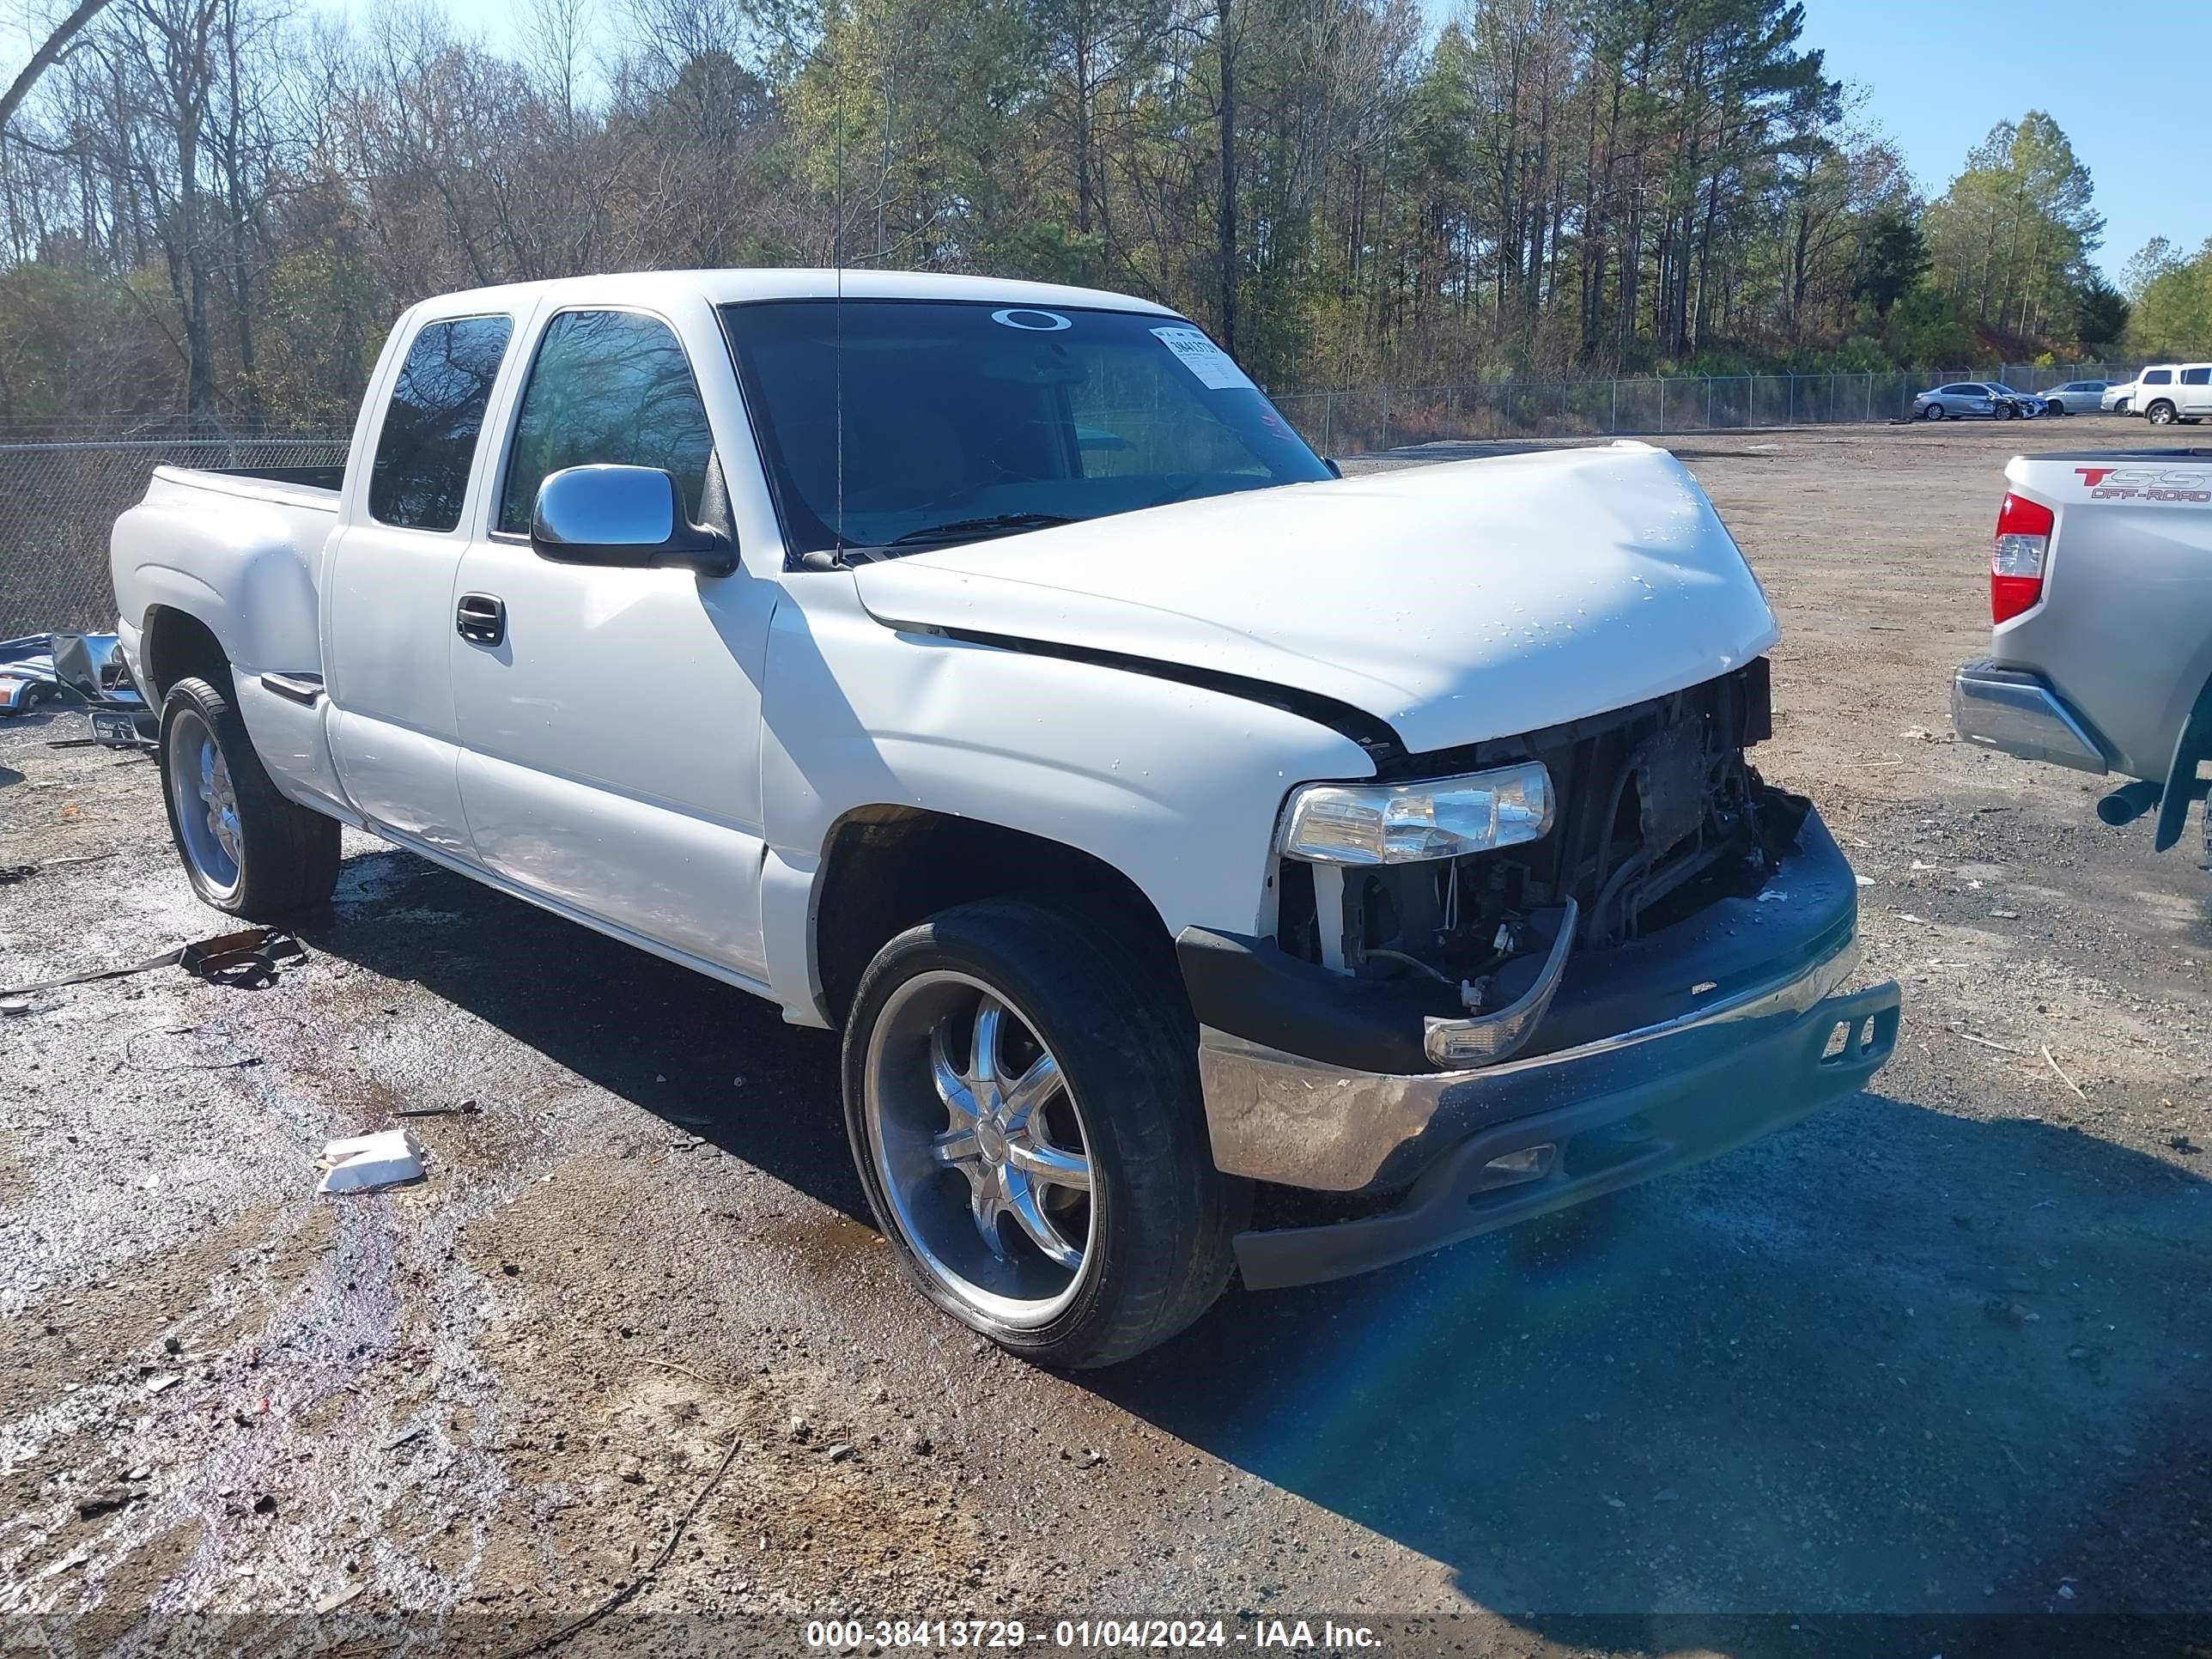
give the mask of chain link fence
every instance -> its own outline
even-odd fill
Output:
[[[1323,454],[1362,454],[1436,441],[1649,435],[1833,423],[1886,422],[1908,415],[1917,392],[1960,380],[1997,381],[2022,392],[2041,392],[2077,380],[2124,380],[2134,372],[2115,365],[2077,364],[2063,366],[2006,365],[1996,371],[1911,371],[1576,380],[1513,380],[1425,386],[1388,386],[1285,394],[1272,398],[1281,413]]]
[[[109,534],[116,517],[143,496],[152,469],[163,464],[199,467],[327,467],[343,464],[346,437],[313,433],[216,438],[42,439],[22,441],[0,437],[0,640],[65,628],[107,632],[115,625],[116,606],[108,569]]]

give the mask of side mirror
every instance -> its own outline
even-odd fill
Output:
[[[690,523],[684,513],[680,490],[673,476],[665,470],[632,465],[594,465],[564,469],[548,475],[540,484],[533,510],[530,542],[538,556],[553,562],[625,568],[684,567],[710,576],[726,576],[737,568],[737,553],[729,538],[718,530]]]
[[[1344,475],[1340,465],[1334,457],[1324,456],[1320,459],[1332,478],[1341,479]]]

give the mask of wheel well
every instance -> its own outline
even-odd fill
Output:
[[[1119,934],[1179,997],[1182,983],[1171,939],[1157,909],[1137,885],[1105,861],[1074,848],[1024,832],[949,815],[902,807],[863,808],[841,819],[829,836],[815,921],[817,955],[825,1010],[833,1023],[842,1026],[865,969],[883,945],[896,935],[942,909],[982,898],[1013,895],[1044,898],[1073,908]]]
[[[158,708],[167,690],[181,678],[197,675],[227,690],[231,684],[230,665],[227,652],[210,628],[189,613],[166,605],[150,608],[145,624],[141,649],[142,664],[149,684],[143,688],[149,704]]]

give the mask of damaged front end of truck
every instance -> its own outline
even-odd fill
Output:
[[[1187,928],[1177,944],[1201,1030],[1200,1070],[1217,1162],[1225,1170],[1301,1192],[1293,1224],[1246,1233],[1238,1246],[1245,1280],[1257,1286],[1341,1276],[1585,1199],[1727,1149],[1856,1091],[1888,1058],[1899,1024],[1896,986],[1837,995],[1856,962],[1856,879],[1808,800],[1765,783],[1745,754],[1772,732],[1768,665],[1764,658],[1683,690],[1525,736],[1392,760],[1376,780],[1294,791],[1278,835],[1272,931],[1249,939]]]

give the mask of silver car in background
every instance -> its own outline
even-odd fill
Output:
[[[1932,421],[1951,418],[1990,418],[2003,420],[2039,412],[2039,407],[2027,408],[2024,395],[1992,383],[1964,381],[1950,383],[1916,395],[1912,410],[1913,418]]]
[[[2096,410],[2103,406],[2103,399],[2109,388],[2109,383],[2101,380],[2083,380],[2072,381],[2045,391],[2040,395],[2047,413],[2061,415]]]

